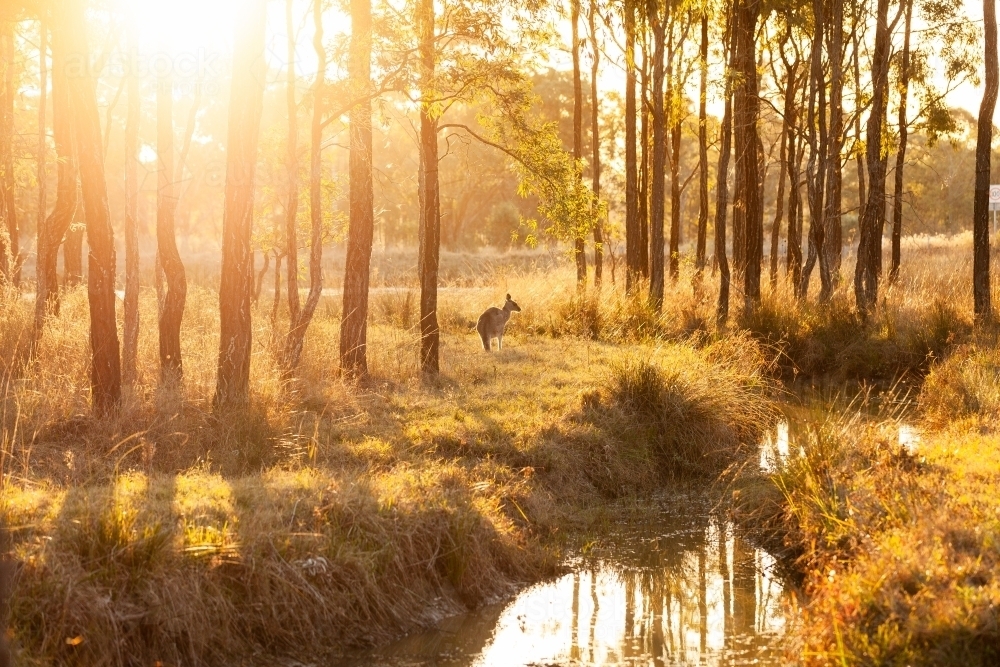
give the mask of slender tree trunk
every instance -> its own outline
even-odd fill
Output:
[[[625,160],[626,182],[625,194],[626,204],[625,223],[626,245],[626,291],[631,294],[641,274],[640,262],[639,198],[637,173],[636,92],[635,34],[635,13],[634,0],[624,0],[625,48],[625,75],[626,79],[625,102]]]
[[[287,297],[288,301],[290,329],[294,327],[299,317],[300,305],[298,286],[298,272],[299,268],[298,255],[297,221],[299,192],[298,187],[298,128],[297,119],[298,111],[295,92],[296,64],[295,44],[296,34],[293,15],[294,0],[285,0],[286,16],[286,103],[288,118],[288,134],[286,150],[286,160],[287,186],[285,210],[285,230],[287,265]]]
[[[680,169],[680,157],[682,133],[682,123],[677,101],[671,93],[670,130],[670,165],[671,187],[671,211],[669,272],[672,281],[676,282],[679,277],[679,269],[681,233],[681,194]]]
[[[421,293],[421,347],[420,352],[421,368],[424,373],[435,374],[439,373],[439,330],[437,316],[437,287],[439,260],[440,230],[440,206],[437,131],[438,120],[433,110],[436,57],[435,42],[435,20],[433,0],[419,0],[417,22],[420,44],[420,163],[419,186],[420,217],[419,222],[419,258]]]
[[[859,223],[859,242],[855,276],[855,294],[858,311],[864,316],[870,312],[877,300],[881,264],[882,235],[885,216],[885,174],[886,164],[881,155],[882,136],[885,119],[890,48],[890,37],[888,23],[888,0],[878,0],[876,38],[872,61],[873,95],[871,109],[867,125],[866,151],[870,188],[865,208]]]
[[[598,11],[597,0],[591,0],[588,15],[591,49],[593,57],[591,69],[591,138],[592,158],[591,162],[592,182],[592,188],[595,200],[599,202],[600,196],[600,179],[601,171],[599,123],[599,113],[600,107],[598,94],[599,50],[596,17]],[[599,289],[602,281],[603,267],[603,221],[598,211],[594,212],[594,247],[595,287]]]
[[[736,10],[739,15],[737,23],[737,71],[740,77],[734,92],[734,137],[736,161],[736,199],[734,205],[734,222],[741,218],[744,232],[744,298],[746,311],[755,308],[760,301],[760,284],[762,241],[762,207],[760,183],[760,161],[758,127],[759,103],[757,84],[755,37],[759,8],[759,0],[737,0]]]
[[[903,201],[904,171],[908,132],[907,121],[907,108],[910,71],[910,41],[913,0],[906,0],[903,50],[899,85],[900,95],[900,103],[898,115],[899,143],[896,158],[895,178],[894,185],[891,265],[888,280],[890,285],[894,285],[898,278],[901,256],[901,234]]]
[[[696,263],[696,280],[700,283],[706,263],[707,228],[709,211],[707,122],[707,86],[708,64],[708,3],[704,2],[701,9],[701,35],[699,64],[700,74],[699,99],[699,212],[697,232]]]
[[[92,349],[91,382],[93,408],[99,414],[105,414],[117,409],[121,394],[121,360],[115,308],[115,291],[116,259],[104,167],[102,134],[94,81],[88,68],[84,67],[78,75],[69,77],[70,103],[74,119],[76,143],[89,249],[88,278],[88,296],[90,311],[90,337]],[[83,5],[78,1],[69,4],[61,31],[65,38],[69,53],[78,54],[86,62],[89,53],[85,31],[79,28],[84,25]]]
[[[988,206],[991,169],[991,148],[993,132],[993,119],[1000,83],[998,79],[997,26],[995,0],[983,0],[984,32],[985,89],[979,112],[976,151],[976,185],[974,201],[973,233],[974,241],[973,279],[974,310],[977,321],[984,321],[992,316],[990,285],[989,211]]]
[[[47,56],[48,46],[48,34],[44,18],[40,18],[39,23],[39,84],[38,117],[37,177],[38,188],[38,208],[36,218],[36,230],[39,243],[36,248],[36,276],[38,270],[41,245],[40,241],[44,234],[45,219],[47,212],[47,138],[46,133],[47,129],[46,108],[47,104],[48,70]]]
[[[638,258],[640,272],[643,278],[650,278],[650,176],[653,151],[650,140],[650,128],[651,106],[649,98],[649,87],[652,70],[649,44],[644,42],[640,109],[641,158],[639,190],[639,254]]]
[[[790,280],[794,290],[798,291],[802,270],[801,231],[802,212],[800,207],[801,195],[801,162],[804,143],[799,133],[799,102],[794,95],[790,102],[786,98],[786,109],[785,122],[787,126],[787,140],[786,169],[789,181],[787,246],[786,251],[786,277]],[[786,68],[789,72],[796,71],[800,61],[796,58],[793,66],[786,63]]]
[[[127,72],[128,102],[125,136],[126,169],[125,178],[125,214],[124,229],[125,251],[125,280],[123,346],[122,356],[123,380],[126,387],[134,387],[137,381],[137,354],[139,330],[139,286],[138,201],[139,194],[138,165],[140,107],[139,78],[137,68],[132,65]],[[127,46],[130,62],[134,63],[138,55],[138,31],[134,19],[130,19],[128,30]]]
[[[55,205],[40,229],[37,254],[37,279],[35,316],[36,342],[40,337],[46,315],[50,313],[58,316],[60,300],[57,269],[58,252],[76,213],[78,204],[78,176],[72,115],[69,103],[68,79],[66,74],[67,50],[63,38],[58,29],[53,31],[52,42],[53,73],[52,81],[53,117],[53,131],[57,160],[57,184]]]
[[[18,216],[16,210],[13,145],[14,129],[14,100],[15,92],[14,67],[14,48],[15,22],[11,20],[1,20],[0,25],[0,51],[2,63],[3,79],[0,84],[0,165],[0,211],[5,217],[6,234],[0,229],[0,279],[5,279],[16,287],[20,286],[20,265]]]
[[[570,0],[571,5],[573,78],[574,92],[573,120],[574,126],[573,152],[574,160],[578,165],[582,161],[583,155],[583,104],[582,83],[580,63],[580,41],[579,36],[580,0]],[[578,289],[585,289],[587,278],[587,270],[585,246],[585,240],[581,231],[578,231],[574,249],[577,273],[577,283]]]
[[[366,342],[370,268],[374,228],[372,152],[372,107],[370,101],[365,101],[351,110],[350,127],[350,222],[344,283],[343,321],[341,327],[341,367],[349,374],[358,376],[367,374]],[[371,89],[371,47],[372,33],[370,0],[351,0],[352,26],[350,73],[352,80],[352,95],[367,94]]]
[[[854,73],[855,100],[862,100],[862,87],[860,65],[860,49],[858,32],[860,20],[858,14],[858,2],[855,0],[852,4],[852,30],[853,54],[852,58]],[[858,208],[858,217],[859,221],[865,207],[866,199],[865,169],[863,155],[861,151],[857,149],[855,156],[858,184],[859,203]],[[855,114],[854,125],[854,135],[857,142],[861,142],[861,114]]]
[[[166,290],[159,316],[159,347],[161,374],[161,383],[168,384],[179,381],[183,374],[180,344],[180,331],[186,299],[186,277],[184,267],[176,244],[175,223],[176,202],[174,176],[173,87],[172,78],[169,73],[159,78],[157,93],[157,152],[160,165],[158,180],[157,213],[157,255],[165,278]]]
[[[223,217],[223,236],[220,293],[220,347],[217,383],[214,401],[218,408],[245,406],[249,400],[249,381],[251,342],[251,299],[253,291],[251,252],[251,238],[255,176],[265,80],[264,56],[266,12],[266,0],[249,0],[240,12],[236,29],[228,128],[226,181]]]
[[[732,149],[732,99],[737,27],[738,15],[730,5],[726,38],[727,51],[726,55],[727,63],[724,88],[724,111],[720,132],[720,145],[717,172],[717,199],[716,206],[714,250],[717,264],[719,268],[720,282],[716,315],[717,325],[720,329],[727,323],[729,311],[729,298],[731,277],[727,255],[726,224],[728,201],[728,179],[729,165]]]
[[[275,269],[273,281],[273,293],[272,306],[270,316],[272,335],[276,335],[277,329],[277,320],[280,308],[281,298],[281,271],[282,261],[286,254],[278,249],[274,249],[275,259]]]
[[[322,295],[322,254],[323,232],[322,203],[322,164],[321,160],[322,138],[322,118],[327,61],[325,48],[323,44],[322,13],[322,0],[314,0],[313,9],[314,33],[314,49],[317,55],[318,69],[313,92],[313,112],[311,128],[310,181],[310,260],[309,264],[310,286],[305,305],[291,321],[284,354],[286,373],[294,370],[300,361],[305,335]],[[296,278],[296,306],[297,302],[297,282]]]
[[[809,151],[806,179],[810,218],[808,255],[799,287],[799,297],[805,299],[813,268],[819,262],[822,294],[828,293],[829,274],[824,247],[825,237],[824,207],[827,153],[826,102],[826,84],[822,58],[824,35],[826,26],[823,0],[814,0],[813,5],[815,20],[811,57],[809,105],[807,119]]]
[[[652,95],[652,148],[653,152],[651,181],[650,252],[650,301],[656,310],[662,309],[664,294],[664,237],[665,199],[664,194],[666,151],[664,93],[665,26],[660,16],[650,16],[654,45]]]
[[[779,181],[775,204],[775,216],[772,224],[770,244],[770,272],[769,277],[772,290],[776,287],[778,276],[778,254],[781,224],[784,216],[784,203],[786,176],[792,174],[789,165],[794,156],[793,132],[796,101],[796,66],[789,65],[786,60],[785,72],[786,78],[785,84],[782,129],[780,138],[779,165]],[[784,60],[784,45],[791,36],[790,25],[786,36],[779,47],[782,51],[782,57]],[[794,215],[790,213],[789,220],[789,244],[791,241],[791,232],[794,225]]]
[[[843,145],[844,126],[842,100],[843,96],[843,2],[832,2],[831,6],[832,14],[829,27],[828,54],[831,75],[830,90],[830,123],[827,141],[826,210],[824,217],[824,242],[828,279],[823,282],[819,301],[824,303],[831,299],[835,280],[839,281],[842,252],[841,195],[842,173],[841,153]]]

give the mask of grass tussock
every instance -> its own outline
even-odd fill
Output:
[[[138,384],[128,390],[120,413],[111,419],[93,420],[88,410],[86,296],[82,289],[65,293],[62,315],[48,322],[36,362],[7,373],[0,400],[3,479],[0,502],[20,566],[11,625],[24,664],[214,664],[237,657],[315,654],[379,641],[502,594],[554,570],[577,533],[600,518],[600,507],[610,499],[655,493],[677,468],[685,429],[696,431],[713,466],[752,440],[770,406],[768,372],[759,348],[750,339],[634,345],[624,357],[620,347],[584,337],[531,335],[514,320],[500,354],[485,354],[476,336],[457,327],[443,333],[442,377],[427,383],[418,373],[418,339],[407,325],[405,291],[376,303],[369,339],[370,382],[357,386],[337,377],[339,318],[335,304],[326,299],[310,329],[301,366],[292,382],[281,382],[277,361],[284,321],[271,328],[269,303],[255,309],[251,410],[219,416],[211,410],[218,332],[215,294],[192,285],[182,332],[184,380],[180,387],[159,388],[155,335],[141,335]],[[649,427],[645,439],[621,428],[630,411],[613,382],[633,354],[657,366],[668,410],[686,410],[679,425],[661,413],[658,424],[674,428],[669,441]],[[30,301],[4,302],[2,335],[22,339],[30,330]],[[155,294],[142,293],[142,332],[155,331]],[[726,444],[723,452],[708,448],[710,437]],[[442,321],[459,321],[458,315],[443,309]],[[689,467],[708,468],[694,454]],[[712,387],[727,394],[711,402]]]
[[[967,368],[990,355],[965,354],[932,370],[919,401],[925,408],[921,437],[914,451],[900,446],[900,419],[888,416],[868,416],[860,409],[826,420],[797,441],[784,465],[763,484],[753,481],[743,499],[744,519],[769,529],[797,559],[796,568],[803,575],[805,601],[793,651],[807,665],[991,665],[1000,660],[1000,634],[995,611],[1000,602],[1000,529],[995,500],[1000,477],[1000,438],[995,434],[996,418],[989,410],[978,413],[978,429],[970,430],[968,421],[944,425],[941,407],[951,392],[967,391],[970,377],[986,377],[987,368]]]
[[[681,347],[668,362],[656,356],[625,356],[612,365],[603,398],[615,410],[611,414],[624,438],[647,442],[657,458],[657,463],[672,474],[718,475],[722,470],[755,454],[760,436],[774,422],[775,412],[771,398],[775,388],[767,373],[768,366],[758,346],[749,337],[727,339],[699,351]],[[712,366],[726,369],[723,373],[709,372]]]

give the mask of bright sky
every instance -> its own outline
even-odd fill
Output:
[[[135,11],[139,28],[141,49],[144,54],[165,53],[189,69],[194,63],[211,68],[226,66],[231,48],[235,16],[245,5],[245,0],[118,0],[121,5]],[[285,63],[285,1],[273,0],[268,3],[268,43],[267,56],[271,66],[279,66]],[[311,44],[312,29],[309,13],[310,0],[295,0],[295,18],[300,35],[296,58],[301,63],[297,68],[303,74],[310,75],[316,66]],[[981,87],[964,84],[949,96],[950,105],[963,107],[976,116],[982,94]],[[329,9],[324,16],[326,37],[350,32],[349,17]],[[607,87],[616,87],[624,82],[620,72],[606,66],[603,84]],[[966,0],[966,10],[970,20],[981,21],[982,5],[976,0]],[[562,68],[569,66],[568,53],[553,53],[551,59],[552,65]],[[564,32],[569,33],[567,22]]]

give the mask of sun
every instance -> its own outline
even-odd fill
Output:
[[[143,51],[166,49],[173,52],[202,48],[223,48],[231,43],[236,17],[241,5],[240,0],[118,0],[124,13],[135,21],[141,47]]]

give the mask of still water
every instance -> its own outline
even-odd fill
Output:
[[[713,515],[705,497],[677,495],[629,515],[642,518],[618,522],[611,535],[570,565],[571,572],[526,589],[509,601],[445,620],[437,629],[413,635],[341,663],[340,667],[358,667],[362,665],[449,667],[620,665],[783,665],[781,642],[785,625],[783,587],[771,556],[748,543],[731,524]]]

